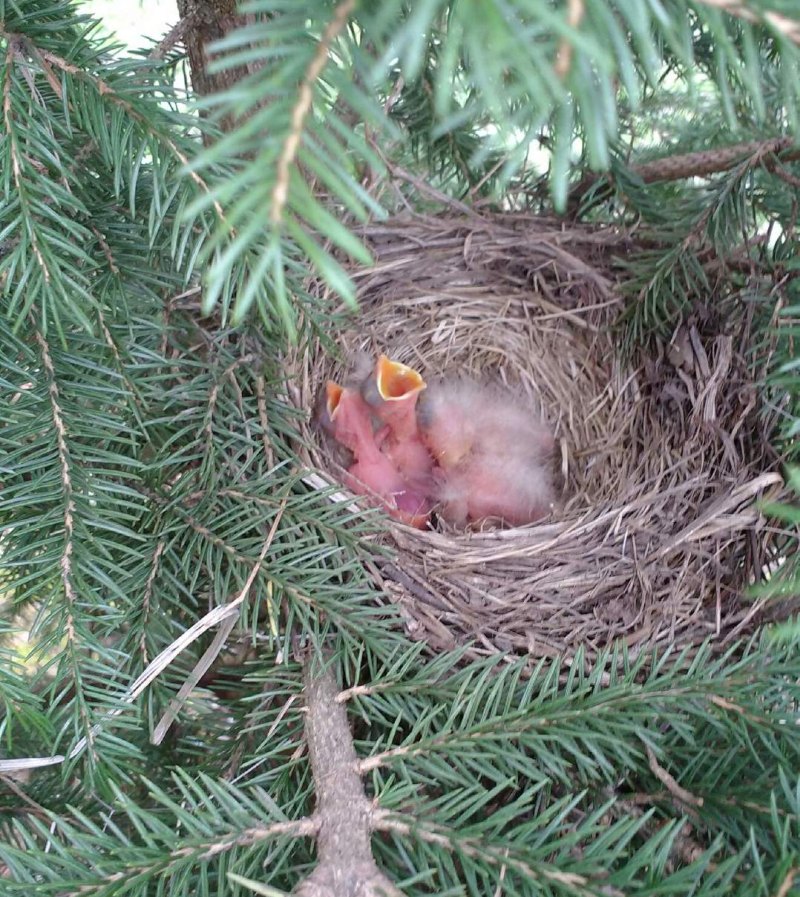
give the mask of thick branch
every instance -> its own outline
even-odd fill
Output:
[[[233,88],[240,82],[260,70],[263,63],[256,58],[237,64],[222,66],[210,71],[210,64],[236,51],[211,51],[209,46],[227,37],[234,31],[243,30],[256,24],[261,19],[257,13],[239,11],[237,0],[176,0],[181,21],[165,40],[179,39],[184,45],[189,63],[194,93],[200,97],[223,93]],[[244,118],[232,112],[217,115],[214,119],[223,132],[229,132],[242,123]],[[208,144],[212,138],[205,132],[202,139]],[[211,114],[203,109],[201,115]],[[178,37],[172,38],[177,31]]]
[[[731,16],[753,24],[766,26],[777,32],[786,39],[800,46],[800,20],[792,18],[770,10],[762,11],[754,9],[741,0],[696,0],[701,5],[719,9]]]
[[[401,893],[377,866],[372,854],[370,838],[373,827],[373,807],[366,795],[358,771],[358,761],[347,719],[346,707],[336,699],[340,691],[329,659],[323,667],[318,657],[310,651],[303,661],[303,674],[306,696],[306,716],[305,729],[311,767],[317,798],[316,810],[318,866],[294,891],[304,897],[400,897]]]
[[[227,36],[234,30],[255,23],[253,15],[243,15],[238,12],[236,0],[177,0],[180,21],[177,27],[181,32],[180,39],[185,45],[190,65],[193,90],[200,96],[205,96],[228,89],[253,71],[252,66],[242,65],[211,73],[207,71],[208,63],[215,58],[208,52],[208,45]]]
[[[679,180],[692,177],[704,177],[733,168],[744,160],[750,158],[754,160],[753,164],[760,164],[768,170],[773,170],[779,162],[788,162],[800,159],[800,146],[791,138],[776,138],[768,140],[747,142],[705,151],[669,156],[646,163],[630,167],[630,171],[646,183]],[[611,181],[611,175],[588,174],[571,189],[567,211],[576,212],[582,198],[594,185],[603,181]]]
[[[780,153],[783,161],[792,161],[800,158],[800,147],[796,146],[791,138],[777,138],[772,140],[747,142],[717,149],[668,157],[633,167],[632,171],[646,183],[676,180],[691,177],[700,177],[731,169],[745,158],[755,156],[763,158],[768,155]]]

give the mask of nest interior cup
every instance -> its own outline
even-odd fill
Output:
[[[760,611],[760,603],[742,599],[742,590],[776,551],[756,500],[780,491],[782,482],[764,435],[768,431],[753,374],[740,350],[747,315],[725,315],[726,323],[686,320],[669,341],[625,357],[614,328],[622,307],[614,260],[629,250],[628,236],[617,232],[566,228],[558,222],[526,216],[450,219],[415,217],[369,227],[363,234],[376,259],[372,268],[353,270],[361,307],[336,336],[340,359],[315,342],[289,360],[294,385],[291,400],[308,413],[328,378],[341,381],[355,352],[383,353],[418,369],[426,380],[447,373],[494,378],[523,391],[540,406],[555,435],[560,501],[550,518],[529,527],[417,531],[387,518],[384,537],[395,549],[391,561],[375,555],[368,565],[380,590],[402,606],[411,631],[438,649],[468,644],[472,653],[513,652],[539,657],[583,650],[588,658],[620,637],[633,649],[714,638],[724,642],[744,632]],[[330,445],[309,422],[305,426],[303,460],[337,483],[342,473]]]

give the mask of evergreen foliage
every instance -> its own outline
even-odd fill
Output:
[[[369,261],[353,227],[371,216],[432,202],[423,180],[453,199],[508,208],[557,209],[592,220],[637,224],[650,249],[628,260],[634,302],[619,338],[640,341],[667,337],[699,293],[724,314],[725,303],[746,297],[776,351],[764,388],[786,413],[777,448],[796,461],[798,370],[796,355],[800,18],[792,0],[586,0],[293,2],[253,0],[245,8],[257,20],[220,41],[217,68],[250,62],[254,72],[227,91],[197,103],[173,88],[180,52],[159,59],[106,46],[72,0],[0,0],[0,280],[3,302],[0,318],[0,703],[0,894],[233,894],[294,887],[316,862],[311,840],[316,785],[304,753],[301,648],[328,646],[343,687],[368,795],[377,801],[372,846],[379,866],[407,894],[726,895],[786,897],[800,887],[800,631],[791,626],[715,656],[709,649],[635,657],[615,648],[592,668],[498,660],[467,664],[455,653],[432,658],[406,640],[398,610],[381,605],[365,573],[365,543],[381,518],[354,513],[308,485],[297,465],[280,355],[287,342],[334,334],[340,319],[306,289],[310,271],[351,304],[355,297],[340,256]],[[653,159],[757,141],[725,167],[694,178],[653,178]],[[795,590],[795,565],[789,562],[779,587]],[[218,131],[221,114],[234,116],[233,130]]]

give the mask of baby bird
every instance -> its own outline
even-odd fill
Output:
[[[540,519],[548,514],[554,495],[548,461],[555,445],[553,437],[534,409],[527,406],[524,400],[506,390],[468,380],[454,380],[432,385],[421,401],[418,418],[422,440],[437,463],[435,495],[439,502],[441,515],[452,524],[460,525],[496,516],[511,525],[523,525]]]
[[[498,518],[512,526],[522,526],[540,520],[549,513],[554,492],[545,466],[520,457],[485,457],[473,456],[470,460],[447,472],[440,471],[437,480],[436,496],[439,502],[439,510],[445,520],[460,527],[489,518]]]
[[[417,421],[416,408],[419,395],[427,387],[419,372],[381,354],[373,372],[362,382],[361,391],[364,399],[377,419],[386,426],[376,434],[377,441],[385,455],[393,462],[412,488],[424,492],[430,489],[432,482],[433,459],[421,438]]]
[[[392,517],[422,529],[426,527],[429,513],[429,505],[425,494],[410,488],[395,465],[378,447],[372,427],[370,409],[357,390],[343,387],[329,380],[326,386],[326,402],[320,418],[321,424],[332,433],[335,439],[353,453],[354,463],[349,467],[346,485],[358,494],[378,496]]]
[[[469,455],[475,452],[501,456],[520,454],[543,459],[552,453],[554,446],[552,434],[534,409],[528,406],[525,400],[506,389],[465,379],[441,381],[432,385],[421,398],[418,415],[421,438],[441,468],[448,469],[458,464]]]

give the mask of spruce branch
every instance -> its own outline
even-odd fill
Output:
[[[266,383],[263,374],[258,374],[255,379],[259,421],[261,428],[261,436],[265,459],[268,467],[274,467],[275,461],[274,451],[270,438],[271,429],[267,410],[266,389]]]
[[[30,205],[26,186],[24,182],[22,156],[18,141],[17,132],[12,114],[12,73],[15,65],[21,54],[22,38],[17,34],[3,34],[0,27],[0,36],[5,37],[7,44],[5,67],[5,76],[2,89],[3,95],[3,114],[5,130],[9,144],[12,171],[16,193],[21,206],[27,211]],[[29,228],[28,233],[34,255],[39,265],[45,283],[50,283],[51,273],[43,255],[35,228]]]
[[[39,56],[54,67],[79,81],[88,82],[96,91],[98,96],[107,99],[122,110],[147,133],[159,143],[167,148],[183,166],[189,177],[206,195],[211,193],[208,183],[203,178],[191,165],[189,158],[167,131],[156,126],[154,122],[121,95],[108,80],[103,79],[98,75],[76,65],[49,50],[38,49]],[[211,205],[220,221],[226,222],[226,217],[222,206],[216,199],[212,199]],[[231,229],[231,234],[235,236],[235,230]]]
[[[186,698],[223,648],[225,640],[232,630],[240,606],[248,595],[275,537],[285,506],[285,498],[264,542],[260,553],[238,595],[226,604],[218,605],[179,636],[152,661],[129,687],[117,706],[107,712],[102,720],[91,727],[88,733],[78,741],[68,754],[68,759],[75,759],[94,740],[105,724],[122,713],[124,709],[141,695],[169,666],[178,656],[207,631],[219,625],[225,636],[216,639],[204,654],[155,729],[152,738],[152,743],[160,744]],[[67,757],[49,758],[25,758],[11,762],[18,765],[5,767],[10,770],[31,768],[29,764],[45,760],[49,763],[63,762]]]
[[[67,432],[60,400],[59,390],[54,366],[49,346],[41,332],[36,328],[35,333],[36,340],[41,352],[42,361],[48,382],[48,392],[56,437],[64,505],[63,517],[64,529],[64,545],[61,556],[60,567],[61,580],[67,605],[65,633],[71,650],[75,650],[75,625],[74,610],[78,599],[72,580],[72,558],[74,547],[74,521],[76,508],[72,478],[70,453],[67,441]]]
[[[139,394],[140,390],[131,378],[127,370],[117,341],[109,328],[102,306],[98,304],[96,311],[99,324],[105,343],[112,355],[116,369],[129,394],[131,405],[140,422],[146,413],[144,404]],[[114,274],[120,273],[117,269]],[[98,232],[97,237],[101,239]]]
[[[305,729],[309,757],[316,795],[315,821],[318,865],[295,889],[296,894],[307,897],[401,897],[401,892],[376,864],[369,837],[375,828],[375,810],[364,789],[345,707],[338,699],[340,693],[329,657],[323,662],[311,651],[306,650],[301,657],[306,704]]]
[[[756,25],[767,25],[787,40],[800,46],[800,20],[792,18],[771,10],[760,11],[740,0],[693,0],[698,5],[721,10],[731,16]]]
[[[93,894],[112,895],[117,894],[124,883],[129,885],[136,880],[148,881],[159,875],[165,875],[197,862],[207,862],[242,847],[248,847],[278,838],[312,836],[316,829],[313,820],[303,818],[251,827],[227,837],[195,843],[172,850],[166,857],[159,856],[150,861],[132,862],[128,860],[122,870],[103,875],[84,885],[56,892],[56,897],[88,897]]]
[[[621,264],[628,271],[622,287],[635,300],[628,304],[620,319],[626,328],[624,339],[627,345],[643,341],[654,333],[668,339],[670,330],[695,302],[702,306],[732,298],[746,281],[749,290],[769,290],[774,297],[781,286],[774,281],[775,263],[768,251],[759,259],[756,254],[759,237],[753,232],[762,209],[744,199],[762,171],[771,172],[776,164],[775,150],[786,144],[781,141],[759,141],[736,148],[750,152],[733,163],[733,153],[725,154],[720,174],[699,188],[695,187],[682,193],[683,201],[673,200],[669,215],[656,208],[647,208],[648,243]],[[616,175],[619,182],[616,194],[636,211],[647,202],[648,192],[620,166]],[[725,361],[721,352],[718,363]]]
[[[165,539],[161,538],[158,542],[154,551],[142,598],[142,618],[141,631],[139,643],[143,664],[146,668],[148,664],[147,634],[155,581],[159,571],[160,561],[166,545]]]
[[[112,252],[105,238],[99,230],[94,225],[90,225],[92,232],[96,237],[105,257],[109,267],[109,270],[115,275],[120,275],[120,270],[114,260]]]
[[[327,62],[331,45],[341,31],[346,27],[349,17],[355,6],[355,0],[343,0],[334,10],[333,16],[323,33],[315,53],[300,85],[297,101],[291,112],[290,121],[290,128],[277,162],[275,183],[273,189],[269,218],[273,226],[277,227],[281,224],[289,193],[290,170],[299,149],[305,120],[312,107],[315,84]]]
[[[230,613],[221,622],[220,628],[211,644],[201,657],[158,723],[152,735],[151,742],[156,745],[160,744],[186,700],[221,652],[236,622],[237,617]],[[286,508],[287,498],[284,496],[256,561],[252,567],[239,594],[228,606],[237,608],[248,595],[258,574],[262,569],[268,553],[271,548]]]
[[[414,837],[448,851],[484,861],[497,869],[511,868],[527,880],[550,883],[577,897],[625,897],[623,892],[604,882],[593,882],[585,875],[561,870],[547,863],[533,864],[513,854],[509,848],[498,849],[495,845],[486,844],[482,837],[463,834],[457,831],[393,811],[378,810],[374,814],[374,825],[376,830],[395,833],[407,838]]]

